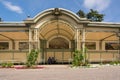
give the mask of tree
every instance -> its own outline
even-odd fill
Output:
[[[86,16],[87,18],[88,19],[89,19],[93,21],[99,22],[103,21],[104,15],[99,13],[97,10],[90,9],[90,10],[89,14],[88,12]]]
[[[83,18],[87,17],[85,18],[92,20],[90,21],[100,22],[104,20],[104,14],[100,14],[97,10],[90,9],[90,10],[91,11],[86,14],[81,10],[78,11],[77,14],[79,17]]]
[[[82,18],[85,18],[86,16],[84,12],[85,11],[79,10],[77,13],[78,16]]]

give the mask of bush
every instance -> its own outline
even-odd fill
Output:
[[[83,59],[84,61],[84,56],[83,56],[81,51],[75,50],[73,60],[72,65],[75,66],[80,66],[84,65]]]
[[[4,69],[5,68],[7,64],[5,63],[1,63],[1,65]]]
[[[33,67],[31,66],[35,65],[36,62],[38,57],[39,52],[38,51],[33,49],[33,51],[32,49],[27,58],[27,60],[26,66],[29,67]]]
[[[11,62],[7,63],[7,67],[9,68],[13,67],[13,63],[9,63]]]
[[[113,65],[117,65],[120,64],[120,61],[113,61],[109,64]]]
[[[9,63],[5,62],[7,63],[3,63],[0,65],[4,68],[9,68],[13,67],[13,63],[7,62]]]

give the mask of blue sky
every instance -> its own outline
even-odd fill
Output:
[[[64,8],[69,10],[75,13],[81,9],[82,10],[86,12],[86,13],[89,12],[90,9],[94,9],[99,11],[100,13],[105,14],[104,21],[105,22],[120,22],[120,9],[119,11],[120,5],[120,0],[0,0],[0,17],[1,17],[3,21],[21,21],[26,19],[27,15],[31,15],[29,16],[33,17],[39,13],[40,12],[47,9],[52,8]]]

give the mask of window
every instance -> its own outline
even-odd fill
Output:
[[[96,43],[94,42],[85,42],[85,45],[88,50],[96,50]]]
[[[105,49],[108,50],[118,50],[120,46],[118,43],[112,42],[109,42],[105,43]]]
[[[8,50],[9,48],[9,43],[7,42],[0,42],[0,50]]]
[[[52,39],[49,43],[49,48],[52,49],[69,49],[69,43],[66,39],[59,37]]]
[[[28,50],[29,48],[29,43],[27,42],[19,42],[19,50]]]

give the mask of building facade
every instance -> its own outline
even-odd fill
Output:
[[[73,54],[75,49],[79,50],[83,50],[83,54],[86,55],[86,59],[90,62],[97,62],[112,61],[119,60],[120,58],[120,24],[118,23],[98,22],[90,22],[92,21],[85,19],[87,18],[81,18],[79,17],[74,13],[70,11],[60,8],[53,8],[44,11],[40,13],[33,18],[28,18],[25,20],[21,22],[0,22],[0,61],[10,61],[23,62],[25,63],[27,58],[26,58],[29,53],[31,49],[38,49],[40,54],[39,53],[38,63],[46,63],[49,57],[54,57],[58,63],[67,63],[71,61],[73,57]],[[85,48],[87,48],[87,52],[86,53]]]

